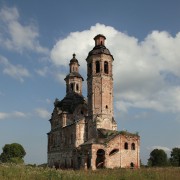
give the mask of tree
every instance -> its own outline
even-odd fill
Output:
[[[164,150],[160,149],[154,149],[150,154],[150,158],[148,160],[148,165],[151,166],[156,166],[160,167],[163,166],[167,166],[168,164],[167,154],[166,154]]]
[[[22,145],[17,143],[14,143],[10,144],[6,144],[3,148],[2,147],[3,151],[0,156],[0,161],[3,162],[10,162],[17,163],[21,163],[25,162],[23,161],[23,157],[27,154],[26,153]]]
[[[170,162],[172,166],[180,166],[180,148],[176,148],[178,147],[172,149],[171,154]]]

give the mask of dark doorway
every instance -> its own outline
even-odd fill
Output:
[[[133,169],[134,167],[134,163],[132,161],[130,164],[130,168]]]
[[[91,158],[89,154],[86,156],[87,168],[89,169],[91,166]]]
[[[103,168],[105,164],[105,151],[103,149],[99,149],[97,152],[96,164],[96,168]]]
[[[80,169],[81,165],[81,157],[78,157],[77,162],[78,160],[78,169]]]

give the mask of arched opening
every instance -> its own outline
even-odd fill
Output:
[[[87,168],[89,169],[91,166],[91,159],[90,154],[88,154],[87,159]]]
[[[108,74],[108,62],[106,60],[104,63],[104,73]]]
[[[99,73],[100,71],[100,62],[98,61],[96,61],[96,73]]]
[[[80,85],[76,84],[76,91],[79,91],[79,86]]]
[[[109,156],[111,156],[117,153],[118,151],[119,153],[119,149],[113,149],[109,154]]]
[[[71,91],[75,90],[74,89],[74,84],[72,82],[70,85]]]
[[[124,147],[124,149],[128,150],[128,144],[129,143],[125,142]]]
[[[103,149],[99,149],[97,152],[96,164],[96,168],[103,168],[105,164],[105,151]]]
[[[106,109],[108,109],[108,106],[106,104]]]
[[[92,73],[92,64],[90,62],[88,65],[88,74],[91,75]]]
[[[132,143],[131,146],[131,150],[135,150],[135,143]]]
[[[134,169],[132,168],[134,168],[134,163],[132,161],[130,164],[130,168]]]

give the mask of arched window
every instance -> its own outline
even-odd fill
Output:
[[[96,73],[99,73],[100,71],[100,62],[98,61],[96,61]]]
[[[124,149],[128,150],[128,144],[129,143],[125,142],[124,147]]]
[[[76,84],[76,91],[79,91],[79,86],[80,85]]]
[[[109,156],[111,156],[117,153],[118,151],[119,153],[119,149],[113,149],[109,154]]]
[[[70,85],[72,92],[74,90],[74,86],[72,82]]]
[[[135,143],[132,143],[131,146],[131,150],[135,150]]]
[[[104,63],[104,73],[108,74],[108,62],[106,60]]]
[[[92,74],[92,64],[90,62],[88,65],[88,73],[91,74]]]

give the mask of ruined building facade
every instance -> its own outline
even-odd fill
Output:
[[[57,168],[75,168],[73,169],[86,168],[95,169],[104,167],[108,168],[121,167],[134,167],[138,168],[140,165],[139,151],[140,147],[140,137],[136,134],[130,133],[126,131],[117,131],[117,124],[114,118],[113,111],[113,57],[110,52],[105,46],[105,36],[100,34],[94,38],[95,42],[95,46],[89,53],[86,59],[87,63],[87,99],[82,96],[82,82],[84,81],[83,77],[79,74],[79,63],[74,53],[72,59],[70,60],[69,69],[69,74],[65,77],[66,87],[66,96],[61,100],[56,99],[54,103],[54,109],[50,120],[51,128],[50,132],[48,134],[48,166],[54,166]]]

